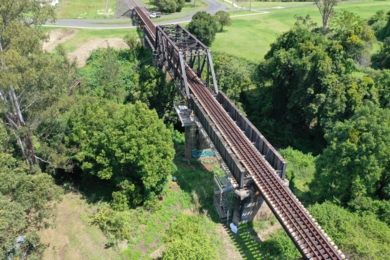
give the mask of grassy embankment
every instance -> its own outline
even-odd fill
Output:
[[[234,11],[230,12],[232,20],[232,26],[224,27],[224,32],[217,33],[215,42],[211,46],[212,51],[223,52],[229,53],[238,57],[244,58],[253,62],[257,62],[261,61],[270,48],[270,44],[282,33],[288,30],[296,21],[295,16],[300,15],[305,17],[308,13],[320,26],[321,22],[321,18],[316,6],[304,6],[293,8],[277,9],[273,9],[258,11]],[[363,1],[361,2],[343,2],[336,6],[336,11],[342,11],[344,10],[355,13],[363,18],[367,18],[373,15],[379,10],[390,10],[390,1]],[[252,3],[253,8],[257,6],[264,8],[268,6],[276,6],[275,2],[267,3]],[[277,6],[282,5],[287,7],[287,4],[302,5],[302,3],[289,3],[279,2]],[[248,17],[243,14],[253,14]]]

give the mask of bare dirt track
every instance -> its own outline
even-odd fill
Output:
[[[88,58],[93,50],[100,48],[106,48],[109,46],[115,49],[121,49],[128,48],[127,44],[123,40],[119,38],[112,38],[104,39],[98,38],[92,40],[85,43],[73,52],[68,54],[68,56],[71,60],[75,60],[77,64],[77,67],[84,67]],[[64,43],[72,38],[78,31],[74,29],[58,29],[50,32],[49,35],[49,39],[43,43],[43,49],[48,51],[52,51],[58,45]]]
[[[75,51],[67,55],[72,60],[76,60],[77,64],[77,67],[83,67],[86,65],[86,61],[90,55],[93,50],[100,48],[106,48],[110,46],[111,47],[115,49],[121,49],[128,48],[127,44],[121,39],[119,38],[112,38],[108,39],[95,39],[84,44],[79,48]]]
[[[107,238],[97,226],[91,225],[89,216],[93,213],[93,208],[88,205],[85,201],[81,199],[81,195],[78,194],[68,193],[58,205],[56,212],[56,220],[51,228],[41,230],[38,233],[41,239],[41,243],[47,246],[43,256],[43,260],[61,260],[108,259],[117,260],[121,259],[120,253],[113,248],[104,248],[107,242]]]
[[[53,50],[56,46],[65,42],[69,40],[76,34],[77,30],[71,29],[57,29],[59,30],[54,30],[49,33],[49,37],[47,41],[43,43],[43,49],[49,51],[49,52]]]

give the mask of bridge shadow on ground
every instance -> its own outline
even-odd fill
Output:
[[[202,163],[196,160],[189,160],[182,158],[176,158],[175,163],[178,169],[174,175],[178,180],[178,184],[183,191],[191,195],[193,202],[198,208],[200,213],[206,214],[216,223],[221,223],[232,241],[237,250],[244,259],[261,259],[262,257],[260,253],[260,242],[256,240],[257,234],[253,228],[253,224],[252,222],[241,224],[238,229],[238,233],[234,234],[226,224],[227,223],[222,223],[213,205],[213,197],[214,189],[213,172],[209,170],[212,168],[212,163]],[[220,164],[216,163],[214,164],[218,165]]]
[[[224,225],[224,227],[227,231],[227,232],[233,243],[244,259],[252,260],[253,259],[261,259],[262,257],[260,253],[260,246],[258,241],[256,241],[254,237],[257,235],[253,228],[253,226],[251,222],[245,223],[239,225],[237,234],[233,233],[228,226]]]

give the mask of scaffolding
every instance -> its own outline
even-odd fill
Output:
[[[218,175],[214,174],[214,206],[222,222],[231,222],[233,213],[234,205],[234,188],[226,176],[219,177]]]

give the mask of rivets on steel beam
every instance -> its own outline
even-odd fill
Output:
[[[345,255],[343,254],[341,254],[341,258],[344,259],[345,259]]]

